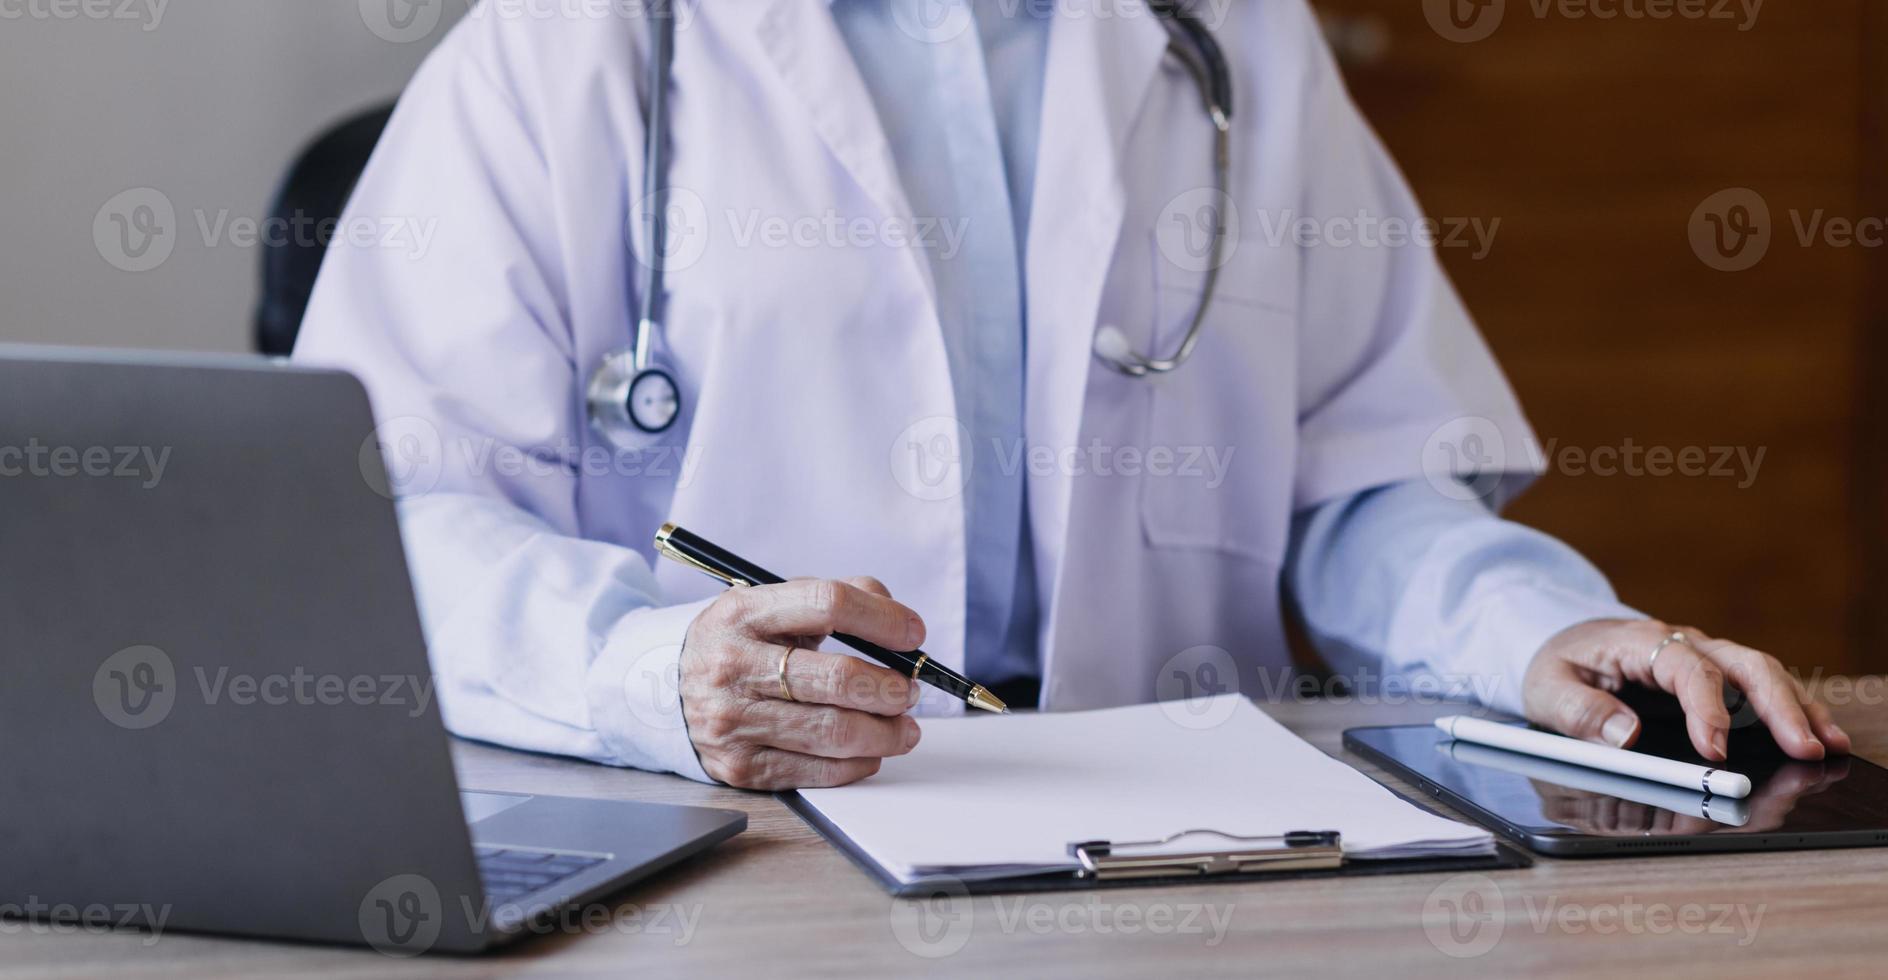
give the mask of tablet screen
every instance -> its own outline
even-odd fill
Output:
[[[1534,833],[1621,837],[1857,832],[1888,829],[1888,770],[1856,757],[1836,757],[1816,762],[1791,761],[1764,738],[1732,739],[1730,761],[1719,766],[1751,777],[1754,791],[1744,800],[1735,800],[1455,740],[1431,725],[1355,730],[1346,734],[1422,777],[1480,806],[1508,824]],[[1680,730],[1677,738],[1642,738],[1636,750],[1710,766],[1687,747]]]

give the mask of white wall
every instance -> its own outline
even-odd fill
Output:
[[[260,221],[281,176],[304,144],[327,125],[368,105],[395,97],[429,48],[465,10],[466,0],[0,0],[0,341],[207,350],[247,350],[260,256],[254,248],[205,238],[200,223],[215,225],[219,214]],[[138,259],[127,253],[108,205],[122,218],[159,214],[167,201],[177,218]],[[149,271],[129,271],[159,259],[168,238],[170,254]]]

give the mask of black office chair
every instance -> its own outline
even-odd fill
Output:
[[[269,212],[275,227],[313,229],[338,220],[393,110],[392,103],[365,112],[328,129],[304,150],[291,167]],[[260,353],[285,357],[292,352],[327,245],[313,240],[310,234],[271,235],[262,248],[260,297],[254,319],[255,341]]]

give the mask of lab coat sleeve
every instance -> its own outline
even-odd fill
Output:
[[[349,204],[348,223],[400,219],[433,230],[425,249],[388,249],[378,242],[337,240],[328,253],[305,319],[296,359],[351,370],[369,389],[398,497],[403,533],[446,724],[459,736],[706,779],[682,719],[678,682],[681,642],[700,605],[664,606],[648,560],[633,549],[583,538],[577,507],[576,450],[582,445],[568,299],[546,156],[520,108],[495,29],[471,19],[454,32],[414,78]]]
[[[1508,475],[1492,486],[1491,501],[1499,503],[1521,490],[1539,471],[1530,428],[1509,385],[1444,271],[1431,235],[1453,242],[1495,241],[1499,232],[1498,216],[1445,216],[1439,224],[1425,216],[1399,171],[1346,92],[1334,61],[1307,13],[1306,40],[1311,47],[1300,129],[1302,185],[1298,225],[1318,229],[1309,241],[1298,240],[1300,263],[1298,443],[1294,498],[1298,510],[1369,489],[1427,475],[1452,462],[1443,443],[1461,431],[1477,433],[1475,460],[1485,470]],[[1466,259],[1480,250],[1443,245]]]
[[[1315,31],[1307,31],[1314,50],[1304,95],[1304,213],[1324,232],[1301,249],[1299,440],[1294,495],[1294,542],[1286,581],[1312,633],[1339,669],[1357,669],[1364,658],[1437,674],[1504,710],[1520,711],[1524,671],[1547,639],[1566,627],[1594,618],[1640,616],[1618,603],[1602,575],[1565,544],[1491,514],[1540,473],[1536,441],[1506,380],[1443,270],[1435,241],[1394,242],[1387,231],[1462,228],[1469,246],[1451,253],[1469,262],[1497,239],[1495,216],[1457,215],[1429,225],[1404,179],[1345,91],[1334,60]],[[1464,473],[1483,473],[1468,494],[1452,481]]]
[[[1388,676],[1427,677],[1432,690],[1455,697],[1470,696],[1501,710],[1522,714],[1522,680],[1532,655],[1563,629],[1599,618],[1642,618],[1640,613],[1618,602],[1605,577],[1569,546],[1545,534],[1495,516],[1480,502],[1439,495],[1423,480],[1369,490],[1301,512],[1294,521],[1285,588],[1317,648],[1336,673],[1354,680],[1360,697],[1382,692]]]

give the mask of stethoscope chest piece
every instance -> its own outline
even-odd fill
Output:
[[[660,366],[638,366],[635,350],[625,349],[606,355],[592,376],[587,393],[587,413],[592,426],[612,445],[624,448],[648,444],[673,427],[681,414],[682,402],[680,388],[674,376]]]

